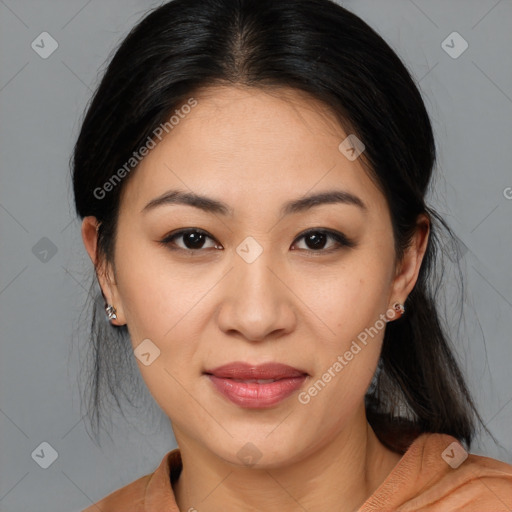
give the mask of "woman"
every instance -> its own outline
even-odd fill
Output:
[[[329,0],[174,0],[153,11],[132,31],[115,54],[87,112],[74,152],[73,173],[76,209],[82,220],[82,239],[94,265],[110,323],[108,333],[94,316],[92,336],[96,355],[95,405],[100,404],[100,379],[111,385],[122,370],[115,360],[127,345],[153,398],[170,419],[179,449],[166,453],[157,469],[92,505],[87,511],[257,511],[509,510],[512,506],[512,467],[500,461],[468,454],[478,416],[438,319],[432,291],[438,232],[445,223],[424,203],[436,155],[430,122],[420,95],[404,65],[384,41],[360,19]]]

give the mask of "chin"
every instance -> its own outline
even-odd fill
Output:
[[[212,439],[208,440],[206,447],[222,460],[239,468],[268,469],[276,468],[288,465],[295,462],[304,455],[303,449],[295,437],[285,437],[272,434],[268,436],[269,430],[265,429],[265,431],[258,434],[253,431],[252,435],[242,436],[237,436],[233,433],[234,437],[230,438],[229,442],[217,443],[210,446]],[[304,438],[300,439],[304,444]]]

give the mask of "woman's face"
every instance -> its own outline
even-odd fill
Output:
[[[384,331],[384,316],[395,301],[403,302],[414,284],[419,263],[413,256],[409,265],[395,269],[395,252],[389,211],[384,197],[364,171],[359,159],[338,149],[347,136],[321,104],[293,90],[282,90],[279,97],[257,89],[216,87],[194,96],[197,104],[182,115],[167,136],[144,158],[123,189],[115,250],[115,276],[100,282],[109,300],[117,309],[117,324],[127,323],[143,378],[156,401],[172,421],[178,443],[192,442],[234,464],[243,464],[250,457],[269,467],[297,460],[364,422],[363,398],[377,365]],[[276,362],[294,368],[296,373],[271,368],[269,373],[251,373],[250,367]],[[231,363],[246,363],[250,369],[236,373],[211,371]],[[204,197],[193,205],[180,201],[178,193]],[[174,190],[174,200],[148,204]],[[328,200],[307,201],[316,194],[335,194]],[[247,382],[251,376],[273,382]]]

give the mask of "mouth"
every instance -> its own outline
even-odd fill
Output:
[[[308,376],[305,371],[279,363],[268,363],[260,365],[253,365],[242,362],[234,362],[203,372],[209,379],[216,391],[233,403],[244,408],[260,409],[274,406],[288,397],[300,388]]]

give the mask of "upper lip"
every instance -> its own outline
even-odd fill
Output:
[[[232,362],[210,370],[206,370],[205,373],[213,375],[220,378],[227,378],[247,380],[254,379],[272,379],[277,380],[286,378],[301,377],[307,375],[307,373],[291,366],[275,362],[268,363],[257,365],[244,362]]]

